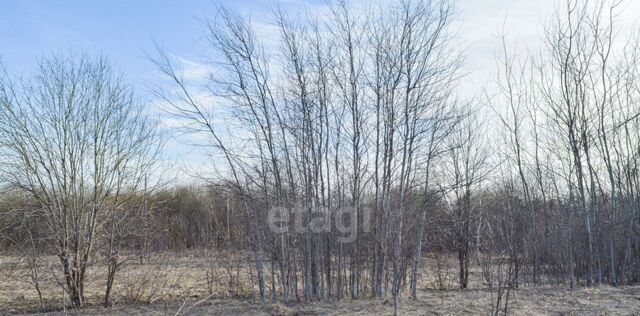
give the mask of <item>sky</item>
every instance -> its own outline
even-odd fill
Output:
[[[207,48],[203,37],[204,31],[201,20],[214,15],[219,5],[234,9],[249,17],[258,25],[269,26],[272,18],[273,4],[280,3],[292,13],[316,12],[325,0],[285,0],[278,2],[270,0],[75,0],[57,1],[53,0],[0,0],[0,56],[10,71],[16,74],[27,74],[36,66],[38,58],[54,53],[83,52],[107,56],[124,78],[134,84],[139,95],[152,98],[149,87],[159,82],[157,71],[147,56],[154,53],[156,44],[169,52],[182,63],[185,70],[195,76],[207,74],[196,61],[206,57]],[[459,13],[454,27],[457,31],[456,42],[466,49],[467,58],[463,70],[467,75],[463,88],[471,90],[479,89],[492,78],[495,67],[495,53],[500,44],[499,34],[504,30],[512,46],[521,49],[537,50],[541,45],[539,40],[543,25],[554,9],[556,0],[458,0],[455,5]],[[177,166],[187,162],[196,169],[208,159],[202,153],[185,144],[176,136],[169,141],[166,160]],[[619,17],[619,25],[623,31],[636,30],[640,27],[640,0],[628,0]],[[367,0],[351,0],[355,7],[363,7]],[[262,32],[270,33],[268,26]],[[381,0],[392,4],[393,0]]]

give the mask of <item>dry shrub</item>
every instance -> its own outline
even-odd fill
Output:
[[[271,315],[284,315],[296,315],[294,309],[280,303],[274,303],[267,306],[266,307],[267,312]]]
[[[123,285],[123,297],[125,301],[149,304],[159,301],[165,301],[171,298],[179,295],[174,290],[179,287],[182,282],[182,276],[175,267],[168,265],[166,267],[158,263],[148,262],[146,265],[128,269],[122,275],[121,282]]]
[[[490,294],[489,301],[489,310],[491,315],[498,315],[502,312],[506,315],[508,314],[511,292],[513,287],[514,269],[513,261],[509,258],[507,254],[499,254],[495,256],[490,253],[481,255],[478,259],[482,270],[483,282]]]
[[[220,297],[249,297],[251,294],[251,286],[240,277],[246,274],[246,270],[243,274],[244,266],[244,259],[242,254],[234,251],[230,251],[214,252],[205,250],[204,255],[207,286],[210,295]]]
[[[429,264],[432,270],[433,277],[427,278],[427,282],[426,286],[433,289],[444,290],[454,288],[456,288],[458,280],[455,268],[453,267],[451,259],[449,255],[437,252],[433,254],[433,262]]]

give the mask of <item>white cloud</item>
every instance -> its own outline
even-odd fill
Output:
[[[212,70],[208,64],[199,62],[194,60],[179,56],[174,55],[175,60],[178,62],[182,70],[182,74],[185,80],[190,81],[195,81],[200,82],[207,79]]]

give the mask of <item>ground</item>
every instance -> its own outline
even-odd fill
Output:
[[[393,306],[387,301],[369,301],[365,300],[313,303],[290,307],[281,305],[266,304],[262,307],[248,300],[208,300],[194,306],[196,299],[192,299],[183,304],[122,306],[107,309],[103,308],[90,308],[74,314],[115,315],[125,314],[150,315],[174,315],[178,312],[185,315],[318,315],[393,315]],[[640,315],[640,286],[616,288],[608,287],[572,290],[556,287],[534,288],[525,288],[517,290],[514,297],[510,302],[509,315]],[[400,303],[399,315],[489,315],[489,295],[485,290],[465,290],[423,291],[417,301],[405,299]],[[64,315],[62,311],[50,315]]]
[[[194,254],[161,254],[140,263],[134,259],[122,270],[115,288],[114,306],[107,308],[98,306],[104,289],[103,271],[96,267],[92,272],[96,276],[88,281],[86,293],[90,307],[79,311],[62,311],[62,294],[49,270],[55,271],[55,257],[45,258],[41,273],[46,276],[41,284],[49,315],[77,314],[88,315],[114,315],[127,314],[150,315],[196,315],[203,314],[228,315],[350,315],[393,314],[393,305],[390,300],[349,300],[318,302],[290,305],[266,303],[262,306],[253,300],[251,290],[245,287],[249,280],[238,279],[236,283],[228,284],[228,277],[238,270],[232,255],[219,256],[214,260],[206,260]],[[522,286],[512,292],[509,302],[509,314],[516,315],[640,315],[640,285],[613,287],[607,286],[571,289],[565,286],[547,286],[538,287]],[[443,268],[440,261],[426,257],[423,274],[431,276],[420,285],[417,301],[404,296],[400,301],[399,315],[488,315],[496,294],[481,286],[480,271],[472,271],[472,288],[464,290],[455,289],[455,265],[447,265]],[[28,313],[37,311],[37,297],[20,265],[16,265],[17,257],[0,256],[0,314]],[[210,272],[208,284],[206,272],[209,267],[216,267]],[[437,275],[441,275],[440,282],[435,281]],[[444,289],[436,289],[440,284]],[[442,268],[434,270],[439,264]],[[214,288],[210,293],[209,285]]]

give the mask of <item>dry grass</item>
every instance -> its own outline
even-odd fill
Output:
[[[74,314],[95,314],[106,315],[129,314],[155,314],[172,315],[176,314],[257,315],[355,315],[392,314],[393,305],[388,300],[347,300],[328,302],[318,302],[288,306],[280,304],[266,304],[262,307],[252,299],[254,290],[246,273],[237,273],[240,265],[234,265],[230,254],[207,258],[187,253],[157,255],[141,263],[135,258],[131,258],[119,274],[114,289],[113,307],[108,308],[98,307],[103,296],[105,272],[102,268],[92,267],[85,292],[89,305],[95,305]],[[640,311],[640,286],[583,288],[573,290],[560,286],[524,287],[517,289],[509,303],[511,315],[638,315]],[[485,315],[489,313],[492,300],[490,292],[483,287],[479,269],[471,271],[471,284],[477,286],[466,290],[456,290],[456,270],[451,258],[428,257],[423,268],[423,279],[417,301],[403,297],[400,306],[400,314],[413,315]],[[11,313],[25,313],[37,311],[37,296],[32,286],[24,279],[25,275],[14,257],[0,257],[0,314]],[[46,258],[42,273],[45,277],[41,285],[49,315],[66,314],[62,309],[63,294],[55,280],[56,257]]]
[[[250,292],[250,281],[245,273],[239,273],[238,281],[231,292],[227,290],[228,284],[222,284],[228,272],[225,258],[204,258],[191,253],[165,253],[153,255],[150,259],[144,259],[142,263],[134,255],[124,260],[124,265],[118,270],[112,293],[112,304],[116,306],[132,304],[153,304],[182,301],[186,298],[195,298],[209,296],[219,298],[237,297],[246,298]],[[27,266],[16,257],[8,256],[0,256],[0,315],[4,312],[21,313],[39,310],[37,293],[29,281]],[[40,285],[47,311],[63,309],[64,294],[58,283],[63,280],[58,268],[58,258],[51,256],[42,259],[40,272],[41,278]],[[85,287],[85,298],[88,305],[100,305],[103,299],[106,282],[106,265],[94,264],[88,269]],[[213,278],[207,279],[207,271],[214,271]]]
[[[108,309],[98,307],[90,308],[70,314],[95,315],[173,315],[177,313],[185,315],[352,315],[389,315],[393,313],[392,304],[386,300],[369,300],[310,303],[293,306],[285,306],[281,304],[266,304],[262,306],[249,300],[235,299],[214,299],[195,305],[199,301],[193,298],[183,302],[161,304],[116,306]],[[515,297],[510,303],[509,315],[637,315],[640,311],[640,286],[613,288],[584,288],[572,291],[565,288],[552,287],[536,288],[522,288],[516,291]],[[470,290],[422,291],[417,300],[403,299],[400,306],[400,315],[487,315],[489,311],[489,292],[477,289]],[[52,315],[64,315],[63,311],[49,314]]]

